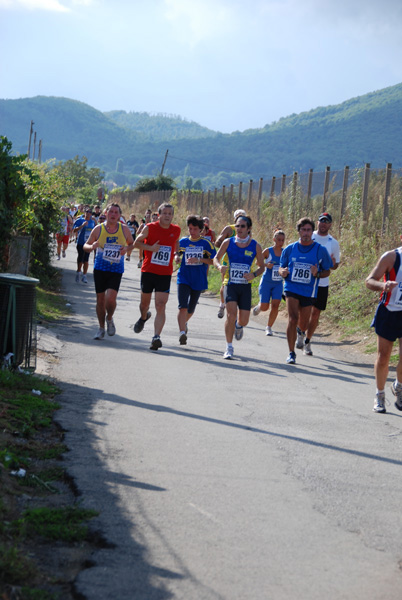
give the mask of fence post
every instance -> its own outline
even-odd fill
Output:
[[[217,201],[217,189],[215,186],[214,191],[214,207],[216,207]]]
[[[201,204],[200,211],[199,213],[201,218],[204,212],[204,192],[202,189],[201,196]]]
[[[223,185],[222,190],[222,203],[225,204],[225,195],[226,187],[227,186]]]
[[[363,188],[362,204],[363,220],[366,220],[367,216],[367,209],[368,191],[369,187],[370,169],[370,163],[366,163],[364,171]]]
[[[384,235],[386,231],[386,225],[388,217],[389,211],[389,201],[391,181],[392,171],[392,163],[387,163],[386,170],[385,190],[384,199],[383,213],[382,234]]]
[[[253,180],[251,180],[249,181],[248,192],[248,196],[247,201],[248,213],[250,210],[251,206],[251,202],[253,187]]]
[[[239,182],[239,186],[238,201],[240,207],[242,204],[242,190],[243,182]]]
[[[292,210],[294,210],[296,202],[297,188],[298,173],[294,171],[292,181],[292,185],[291,202]]]
[[[263,190],[263,178],[260,178],[259,183],[258,193],[257,204],[257,216],[259,220],[260,218],[261,210],[262,188]]]
[[[281,188],[281,194],[285,193],[286,187],[286,174],[284,174],[282,175]]]
[[[307,194],[307,203],[309,203],[311,199],[312,192],[313,174],[313,169],[309,169],[308,179]]]
[[[207,213],[209,216],[210,206],[210,195],[211,193],[209,189],[208,188],[207,197]]]
[[[323,197],[322,212],[325,212],[326,208],[328,190],[329,188],[330,172],[330,168],[331,167],[327,166],[325,172],[324,184]]]
[[[272,200],[274,196],[275,192],[276,177],[274,176],[273,175],[271,183],[270,196],[270,200]]]
[[[349,170],[349,166],[345,166],[344,170],[343,183],[342,191],[341,210],[340,220],[339,227],[341,224],[346,211],[346,200],[348,185]]]

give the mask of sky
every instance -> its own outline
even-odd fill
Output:
[[[243,0],[0,0],[0,99],[28,98],[39,95],[64,97],[84,102],[101,111],[119,110],[176,115],[222,133],[263,127],[289,115],[339,103],[402,82],[402,0]]]

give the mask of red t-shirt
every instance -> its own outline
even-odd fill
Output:
[[[141,271],[153,273],[161,275],[171,275],[173,271],[173,264],[174,252],[176,247],[176,243],[180,236],[181,230],[179,226],[172,224],[166,229],[161,227],[158,221],[147,225],[148,229],[148,235],[144,242],[149,245],[154,245],[157,241],[160,245],[159,252],[152,252],[148,250],[144,250],[144,259]]]

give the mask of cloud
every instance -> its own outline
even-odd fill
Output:
[[[34,11],[40,10],[54,12],[70,12],[70,7],[57,0],[0,0],[0,9],[18,9]],[[69,4],[88,6],[93,3],[93,0],[73,0]]]
[[[235,21],[234,14],[229,4],[224,1],[214,0],[178,0],[164,0],[165,10],[165,16],[174,30],[175,37],[182,42],[187,42],[189,46],[193,47],[202,41],[215,37],[229,28],[233,27]]]

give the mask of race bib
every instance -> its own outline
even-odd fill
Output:
[[[135,232],[135,227],[132,226],[128,226],[128,228],[131,234],[134,236]]]
[[[188,266],[198,266],[197,263],[188,263],[189,259],[195,258],[199,260],[203,258],[203,247],[201,246],[199,247],[187,247],[185,250],[184,256],[185,260],[185,264]]]
[[[243,284],[248,284],[248,281],[244,278],[244,274],[250,272],[250,265],[238,263],[232,263],[230,266],[230,283]]]
[[[311,266],[304,263],[295,262],[293,268],[291,278],[292,282],[305,284],[309,284],[311,281]]]
[[[398,287],[396,291],[395,299],[394,304],[397,306],[402,307],[402,283],[399,283]]]
[[[119,263],[121,259],[122,255],[121,256],[120,251],[122,246],[121,245],[113,244],[105,244],[103,250],[103,260],[107,261],[111,263]]]
[[[169,266],[171,256],[172,248],[169,246],[160,246],[159,250],[157,252],[153,252],[151,260],[151,263],[162,266]]]
[[[282,278],[279,273],[279,265],[275,264],[272,269],[272,281],[281,281],[282,279]]]

